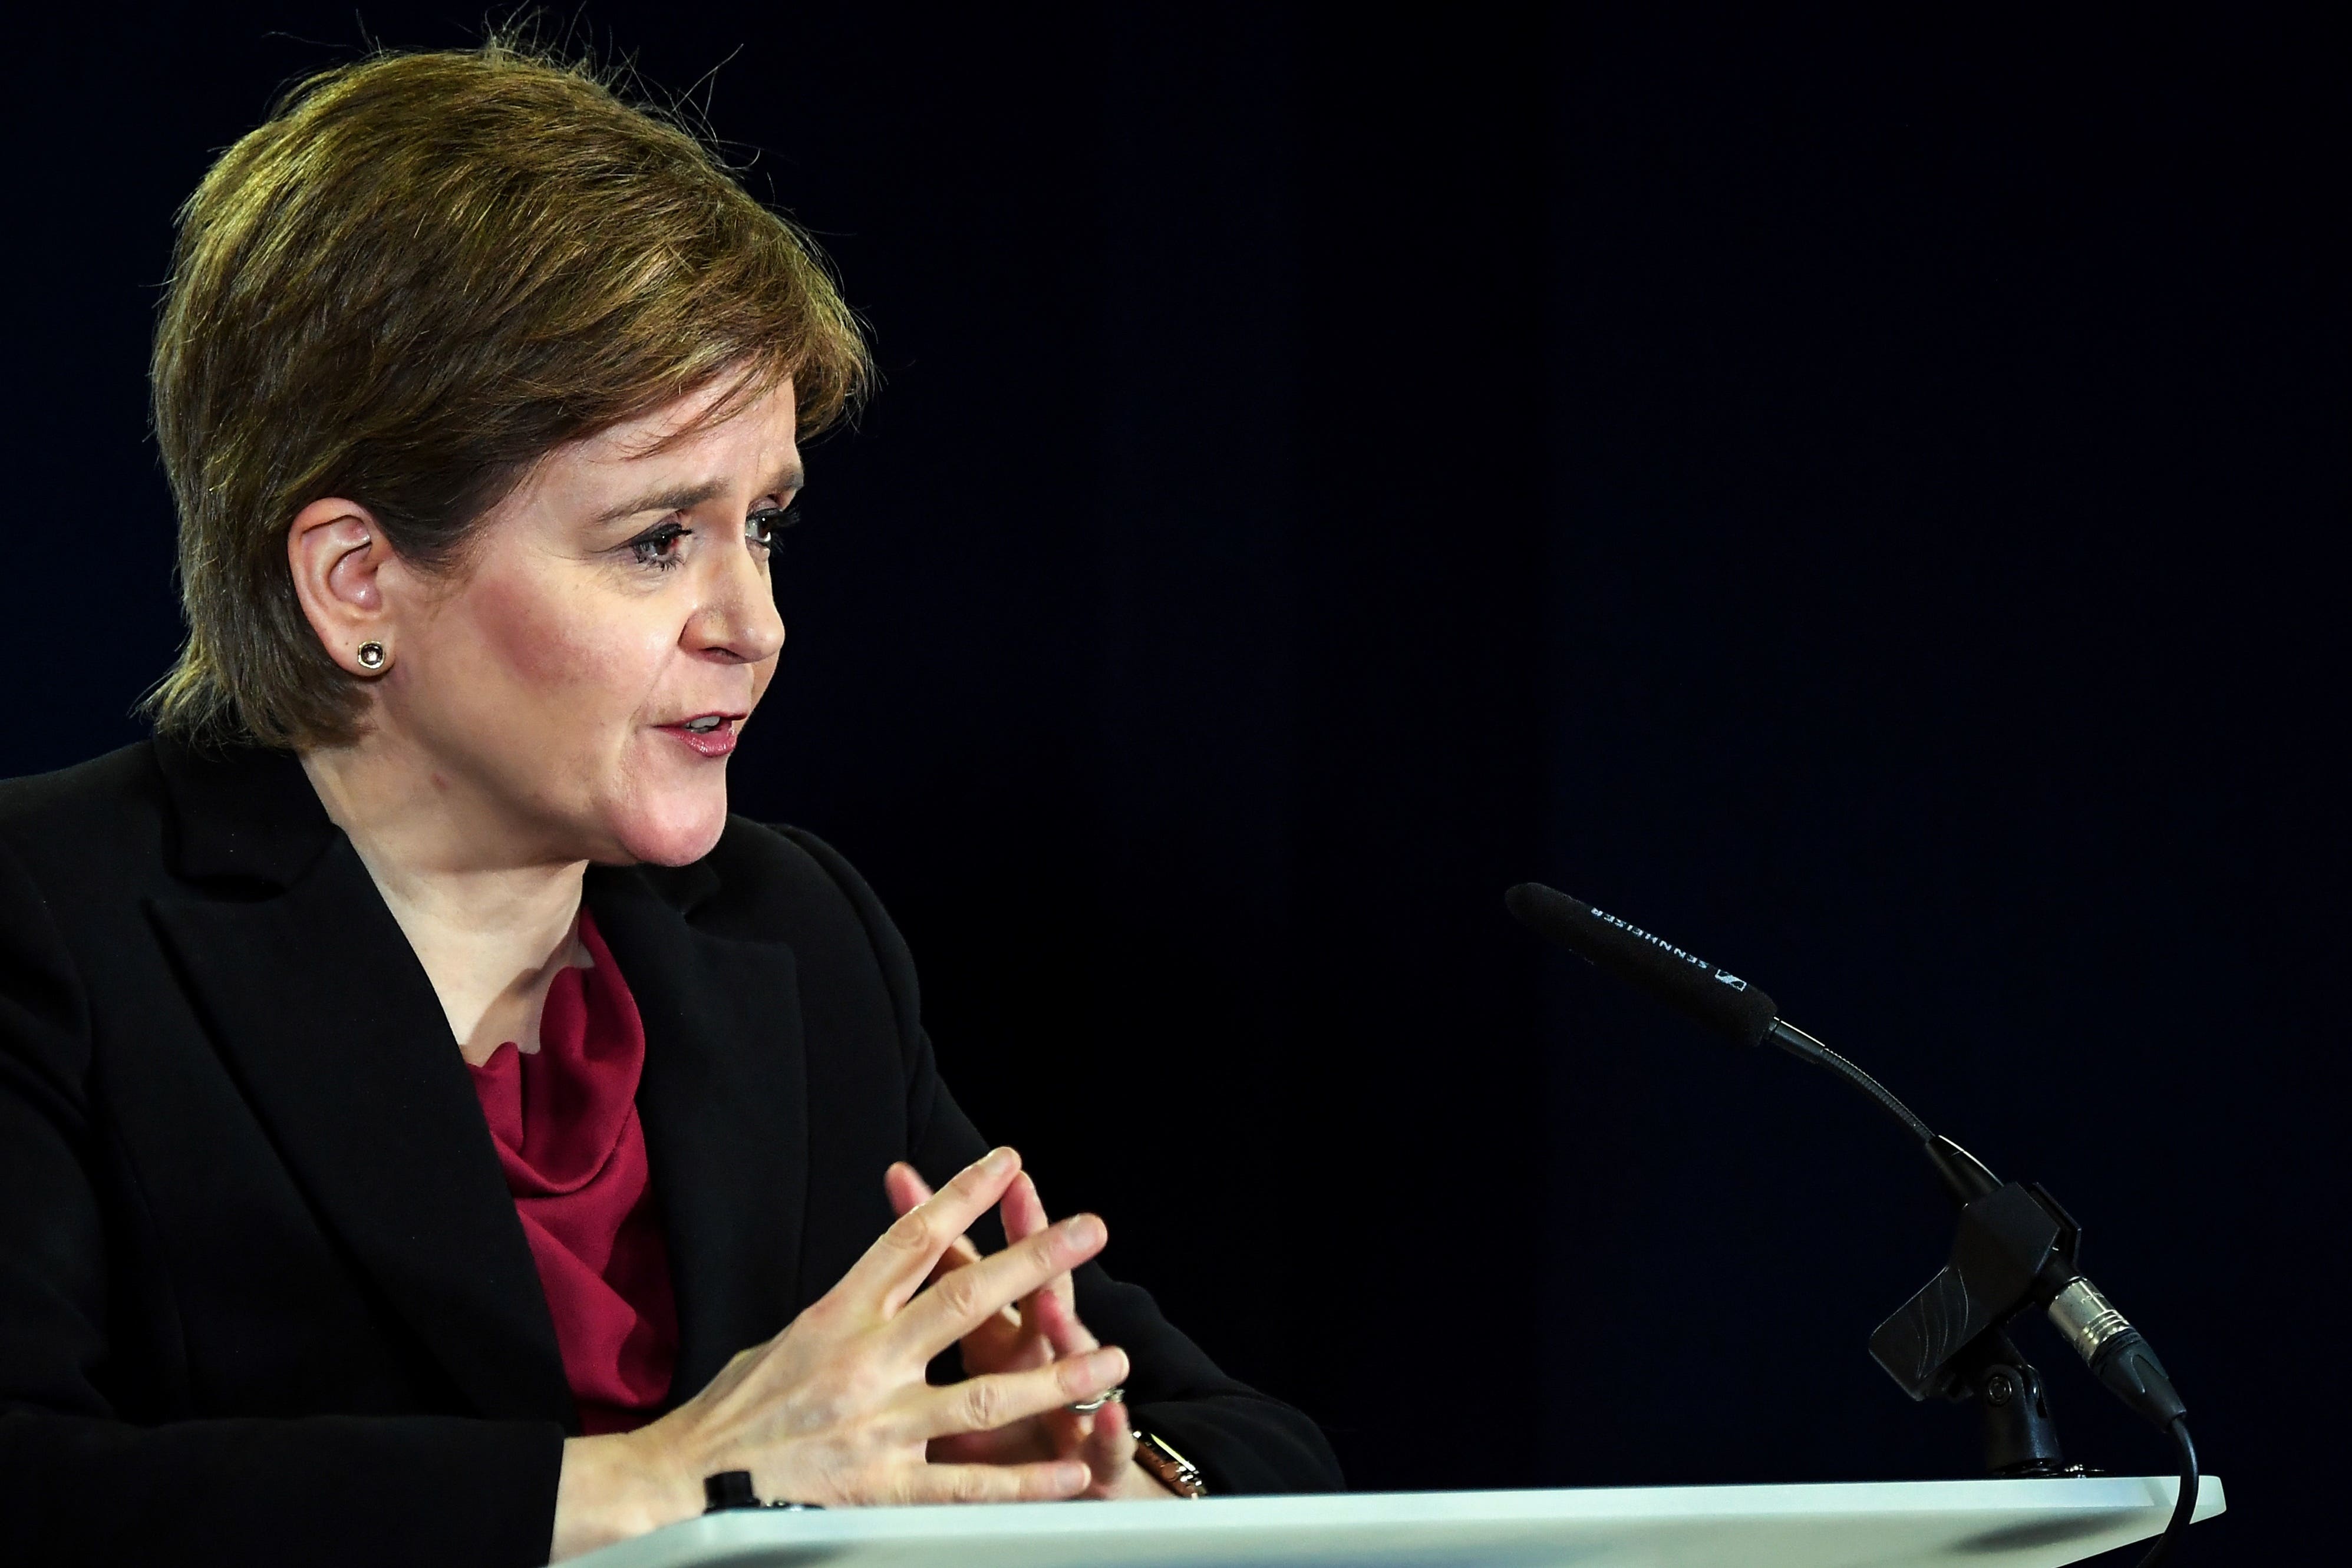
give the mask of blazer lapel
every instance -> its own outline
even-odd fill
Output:
[[[247,1095],[318,1210],[484,1416],[577,1420],[541,1288],[465,1068],[429,981],[348,839],[331,830],[322,850],[280,894],[244,904],[214,899],[150,900],[151,913]]]
[[[210,753],[159,738],[155,754],[176,808],[175,870],[236,897],[152,901],[152,912],[235,1070],[315,1205],[484,1415],[577,1420],[541,1288],[465,1069],[429,982],[348,839],[333,827],[291,754],[243,747]],[[803,1019],[791,947],[700,929],[696,908],[717,889],[716,873],[701,866],[591,869],[586,899],[639,1007],[648,1043],[638,1103],[671,1260],[681,1338],[672,1397],[692,1396],[738,1351],[780,1333],[798,1307],[798,1267],[809,1178]]]
[[[646,1033],[646,1055],[638,1099],[656,1198],[664,1217],[681,1330],[673,1398],[691,1396],[738,1352],[780,1333],[796,1310],[798,1261],[808,1182],[805,1071],[801,1012],[792,949],[782,943],[738,939],[698,929],[690,920],[693,898],[712,878],[698,866],[678,873],[600,868],[590,873],[586,900],[638,1006]]]

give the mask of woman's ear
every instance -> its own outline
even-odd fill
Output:
[[[350,674],[373,677],[389,666],[396,641],[382,575],[397,559],[367,508],[347,499],[330,497],[312,501],[299,512],[289,528],[288,549],[294,586],[306,616],[328,653]]]

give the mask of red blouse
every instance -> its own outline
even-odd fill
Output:
[[[542,1283],[564,1367],[586,1433],[631,1430],[646,1422],[668,1393],[678,1340],[663,1230],[650,1193],[647,1152],[635,1100],[645,1055],[645,1033],[634,999],[585,908],[580,915],[580,937],[594,965],[558,971],[545,1001],[537,1053],[524,1054],[510,1041],[500,1044],[471,1076]]]

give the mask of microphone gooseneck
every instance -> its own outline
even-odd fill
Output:
[[[2163,1561],[2193,1515],[2199,1469],[2181,1401],[2147,1341],[2076,1268],[2081,1228],[2039,1184],[2003,1183],[1965,1149],[1936,1133],[1865,1071],[1779,1016],[1777,1003],[1754,984],[1632,923],[1541,883],[1527,883],[1506,892],[1508,911],[1527,927],[1670,1006],[1710,1031],[1746,1046],[1767,1041],[1844,1080],[1906,1128],[1962,1210],[1951,1263],[1873,1334],[1872,1355],[1915,1398],[1980,1399],[1991,1418],[1988,1448],[2005,1474],[2080,1472],[2061,1463],[2045,1412],[2021,1431],[2024,1409],[2041,1399],[2015,1397],[2016,1385],[2035,1386],[2039,1378],[2006,1337],[2008,1322],[2039,1305],[2097,1380],[2174,1440],[2182,1458],[2181,1488],[2170,1524],[2141,1563],[2149,1568]]]
[[[1775,1018],[1767,1029],[1767,1037],[1790,1054],[1836,1073],[1885,1110],[1921,1144],[1932,1147],[1937,1141],[1937,1136],[1910,1109],[1865,1071],[1806,1032]],[[1948,1186],[1953,1182],[1942,1161],[1935,1161]],[[1961,1197],[1963,1202],[1979,1194],[1969,1192]]]

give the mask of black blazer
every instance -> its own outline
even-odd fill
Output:
[[[162,740],[0,789],[0,1557],[13,1563],[526,1564],[546,1561],[562,1439],[577,1420],[541,1287],[465,1069],[426,977],[353,850],[287,753],[196,753]],[[674,1397],[698,1390],[735,1352],[772,1336],[834,1283],[890,1219],[880,1176],[903,1156],[936,1185],[986,1147],[938,1077],[907,949],[868,888],[836,854],[812,836],[732,819],[713,853],[688,868],[592,869],[586,898],[640,1007],[648,1040],[639,1104],[667,1234],[681,1331]],[[1129,1404],[1228,1492],[1335,1489],[1337,1463],[1311,1421],[1225,1376],[1134,1288],[1087,1267],[1077,1279],[1081,1315],[1130,1354]]]

